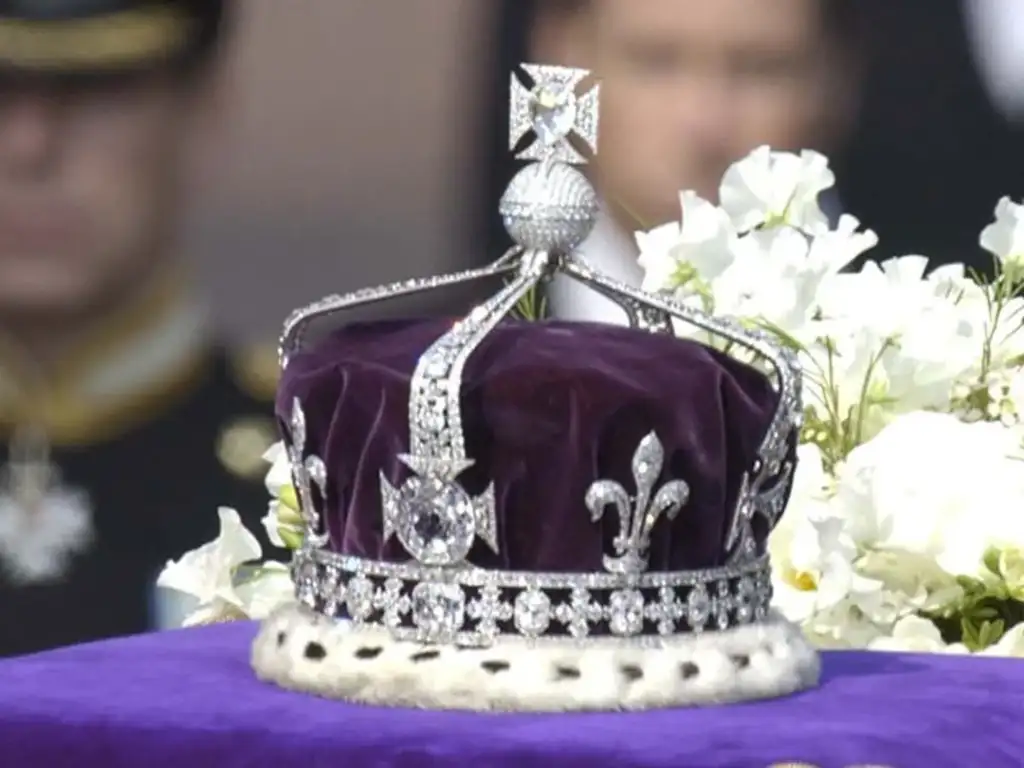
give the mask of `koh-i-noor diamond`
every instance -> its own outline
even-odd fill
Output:
[[[413,475],[398,490],[385,480],[381,480],[385,539],[395,533],[405,549],[419,561],[427,565],[442,566],[456,563],[466,559],[477,536],[496,549],[493,515],[493,489],[489,488],[481,496],[473,498],[459,485],[437,475],[417,476]]]

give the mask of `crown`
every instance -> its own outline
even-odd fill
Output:
[[[294,557],[292,573],[299,605],[269,619],[253,651],[258,674],[285,685],[362,701],[492,709],[563,709],[661,706],[773,695],[803,688],[817,680],[817,659],[792,627],[770,612],[771,576],[765,542],[788,500],[802,409],[798,363],[770,335],[617,282],[592,268],[575,251],[597,222],[599,197],[578,166],[597,145],[598,85],[577,96],[587,71],[524,64],[532,88],[512,76],[510,146],[514,151],[531,130],[537,139],[517,155],[528,162],[511,180],[499,207],[515,246],[488,267],[330,296],[292,314],[280,344],[282,374],[277,407],[306,526],[305,543]],[[348,324],[312,346],[303,340],[312,321],[372,303],[494,276],[505,276],[505,287],[456,321],[396,321]],[[559,273],[616,301],[630,319],[630,328],[553,321],[524,322],[508,319],[520,300]],[[722,341],[731,354],[675,336],[676,323],[688,324]],[[645,666],[672,663],[672,681],[640,683]],[[582,670],[589,666],[607,684],[597,688]],[[686,673],[703,657],[704,678]],[[513,671],[507,654],[516,654],[522,669]]]

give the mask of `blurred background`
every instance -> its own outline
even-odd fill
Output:
[[[914,253],[984,269],[977,239],[1000,197],[1024,195],[1024,1],[1008,0],[236,0],[0,0],[0,656],[173,624],[182,611],[153,585],[165,562],[217,535],[217,506],[232,506],[269,549],[260,521],[266,510],[263,454],[283,427],[272,411],[277,371],[273,345],[283,318],[296,306],[362,286],[482,264],[498,257],[508,242],[497,217],[497,200],[517,166],[507,149],[509,73],[523,60],[583,67],[602,80],[601,149],[590,171],[606,206],[585,254],[598,266],[627,281],[640,282],[631,231],[678,218],[678,190],[690,187],[713,199],[725,167],[758,145],[826,152],[839,180],[821,203],[831,216],[851,212],[881,236],[874,258]],[[604,310],[556,287],[551,299],[560,315],[601,318]],[[454,312],[444,300],[418,310]]]
[[[232,140],[223,174],[196,197],[187,251],[201,266],[221,320],[235,334],[252,338],[276,331],[280,318],[292,307],[324,293],[483,260],[488,243],[481,235],[480,220],[496,225],[480,203],[490,204],[513,170],[503,153],[507,73],[516,55],[525,51],[530,2],[491,0],[299,0],[285,8],[271,0],[247,0],[233,47]],[[847,138],[830,152],[846,207],[881,234],[883,248],[893,253],[921,252],[968,261],[979,259],[974,241],[1000,195],[1024,193],[1024,3],[1008,0],[864,1],[856,44],[862,72]]]
[[[283,317],[293,308],[327,293],[447,269],[466,261],[480,183],[481,112],[489,69],[499,4],[488,0],[301,0],[289,4],[268,0],[245,0],[232,45],[228,115],[230,140],[225,142],[222,172],[194,197],[186,250],[202,271],[219,318],[233,336],[252,340],[278,333]]]

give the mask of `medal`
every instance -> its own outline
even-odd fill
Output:
[[[16,430],[11,440],[9,464],[0,468],[0,567],[13,582],[21,585],[58,582],[65,574],[74,556],[88,550],[93,540],[93,523],[91,506],[87,495],[81,490],[67,487],[62,484],[58,468],[51,462],[48,439],[41,429],[28,427]]]

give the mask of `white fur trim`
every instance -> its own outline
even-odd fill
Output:
[[[728,630],[673,638],[656,648],[634,648],[612,644],[574,647],[566,643],[548,644],[504,643],[487,650],[422,645],[394,640],[385,630],[359,628],[314,614],[302,607],[288,604],[264,622],[253,646],[252,663],[258,677],[289,689],[361,703],[440,709],[503,711],[637,710],[722,703],[776,697],[816,686],[821,668],[818,655],[796,627],[774,613],[766,622]]]

